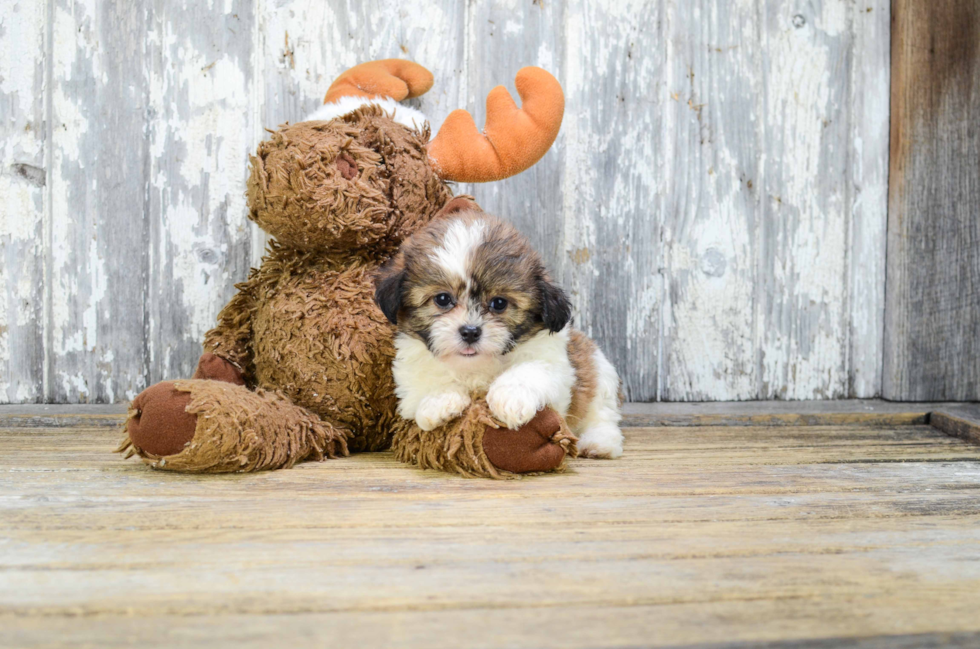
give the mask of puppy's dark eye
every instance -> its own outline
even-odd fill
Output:
[[[508,301],[504,298],[500,297],[496,297],[491,299],[489,303],[489,310],[495,313],[500,313],[504,311],[508,305]]]
[[[435,304],[440,308],[445,309],[450,307],[454,304],[452,295],[448,293],[440,293],[435,296],[434,299]]]

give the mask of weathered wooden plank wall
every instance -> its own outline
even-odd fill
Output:
[[[513,89],[513,75],[521,65],[538,64],[558,75],[567,93],[567,116],[555,148],[534,168],[521,176],[491,185],[458,187],[477,196],[484,207],[511,218],[531,237],[573,296],[578,325],[598,339],[623,374],[627,395],[634,400],[872,397],[881,392],[888,131],[889,4],[887,0],[648,0],[324,1],[14,0],[0,8],[0,294],[0,401],[124,401],[150,382],[191,373],[203,333],[262,250],[265,237],[247,222],[243,193],[248,153],[268,129],[311,112],[336,74],[362,59],[410,57],[433,70],[434,90],[416,102],[437,126],[454,107],[468,107],[481,123],[486,92],[499,82]]]
[[[0,402],[34,402],[43,399],[44,348],[45,194],[45,58],[46,12],[42,3],[9,4],[0,4]]]
[[[56,0],[48,5],[49,50],[47,54],[48,109],[46,116],[46,196],[45,351],[44,395],[48,401],[112,401],[125,398],[125,391],[145,380],[146,265],[149,223],[144,207],[149,171],[150,152],[146,144],[148,85],[145,73],[146,12],[139,3],[106,4],[98,0]]]
[[[887,398],[906,400],[980,400],[980,131],[980,4],[973,0],[948,0],[944,2],[894,1],[894,19],[890,202],[889,207],[886,342],[883,391]]]
[[[253,108],[254,14],[251,0],[205,3],[194,0],[148,0],[145,4],[147,26],[145,80],[148,88],[146,134],[149,155],[146,160],[145,217],[148,224],[147,240],[145,341],[146,381],[153,383],[166,377],[191,376],[201,351],[200,342],[231,293],[231,286],[245,277],[251,264],[251,229],[243,193],[243,163],[261,135]]]

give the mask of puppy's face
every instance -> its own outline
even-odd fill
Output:
[[[405,242],[398,254],[382,271],[377,282],[375,299],[387,318],[398,325],[399,330],[422,340],[436,356],[444,358],[478,359],[506,354],[517,344],[544,329],[560,331],[570,319],[570,304],[562,291],[551,283],[537,254],[511,225],[481,212],[469,199],[457,198],[450,202],[429,226]]]

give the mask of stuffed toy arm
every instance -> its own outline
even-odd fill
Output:
[[[193,378],[218,380],[243,385],[250,381],[254,375],[252,340],[252,325],[254,276],[247,281],[236,285],[238,292],[219,313],[217,326],[207,332],[203,346],[204,350]]]

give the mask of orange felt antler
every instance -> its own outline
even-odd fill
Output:
[[[349,69],[343,73],[332,83],[325,96],[324,103],[332,103],[345,96],[371,97],[389,97],[397,101],[422,95],[430,89],[433,83],[433,75],[425,68],[413,62],[400,59],[386,59],[363,63]]]
[[[503,85],[495,87],[487,97],[487,115],[484,134],[479,133],[471,115],[465,110],[457,109],[448,116],[435,138],[428,145],[429,159],[442,179],[463,182],[487,182],[510,177],[530,167],[544,155],[556,139],[563,118],[564,98],[560,84],[551,74],[538,67],[525,67],[517,73],[515,83],[523,105],[519,109]]]

